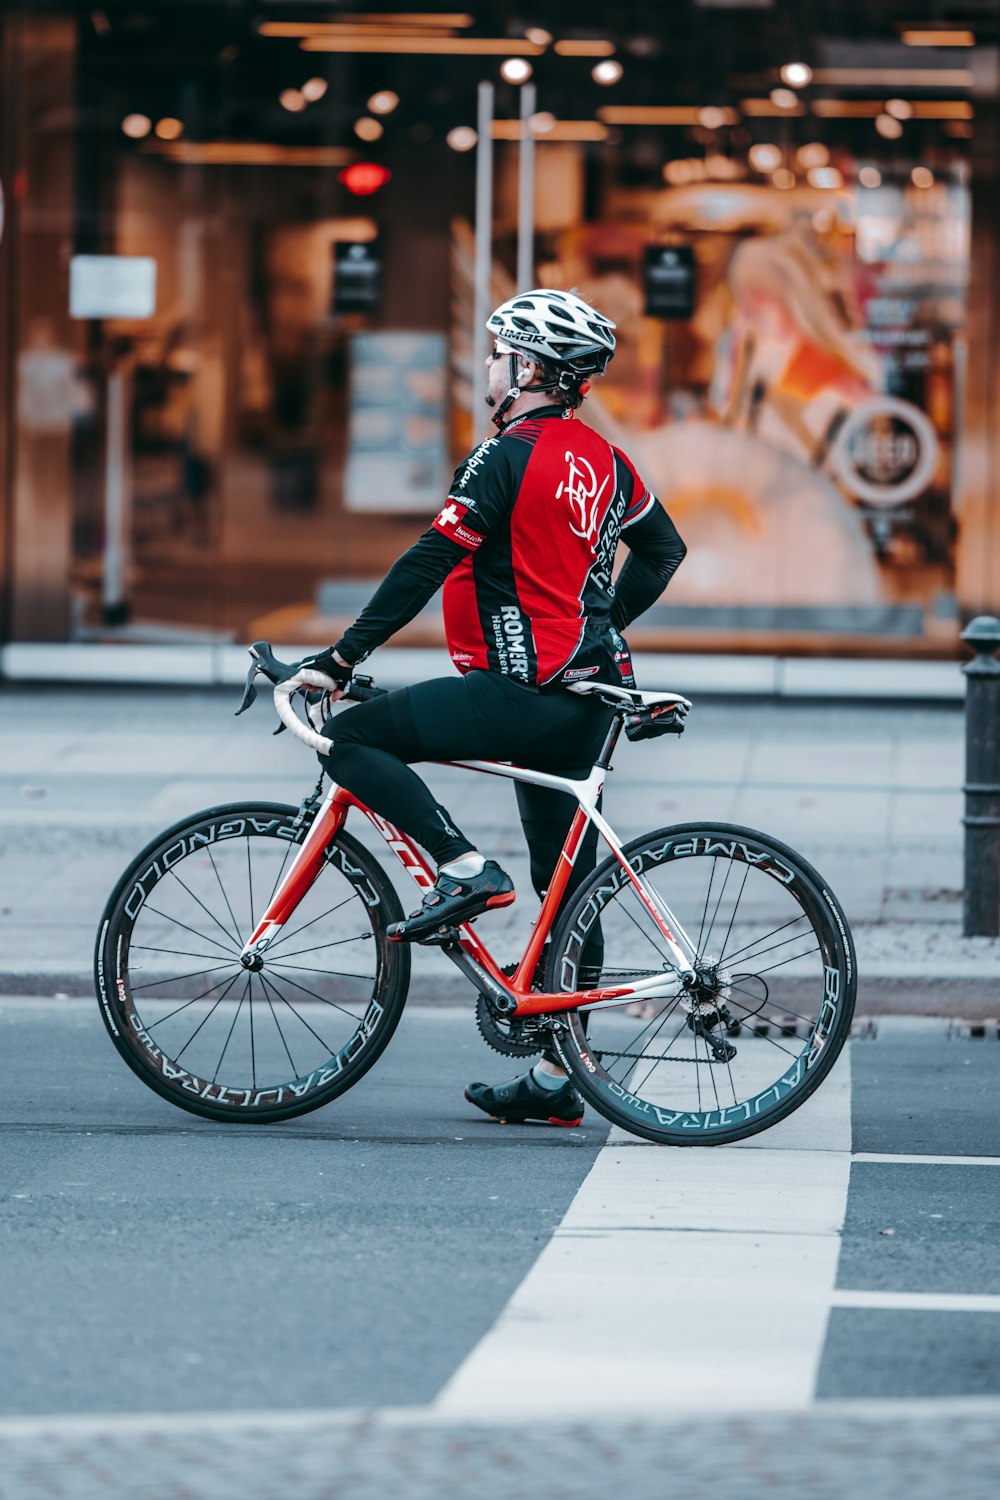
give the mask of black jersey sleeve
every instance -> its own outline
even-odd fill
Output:
[[[498,436],[486,440],[468,456],[456,470],[448,494],[447,502],[433,524],[434,529],[459,543],[468,551],[476,551],[489,534],[508,517],[518,492],[519,479],[512,461],[510,443],[503,444]]]
[[[335,649],[354,666],[416,616],[429,601],[451,571],[469,553],[466,545],[431,526],[394,564],[357,620],[336,643]]]
[[[669,517],[658,501],[652,500],[651,506],[622,535],[631,552],[617,580],[610,622],[622,631],[658,598],[686,555],[686,547]]]

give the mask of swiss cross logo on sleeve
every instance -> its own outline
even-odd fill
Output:
[[[461,544],[471,551],[477,549],[485,539],[484,535],[465,523],[469,507],[450,498],[448,502],[436,518],[433,524],[438,531]]]

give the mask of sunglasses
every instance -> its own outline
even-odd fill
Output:
[[[494,340],[491,352],[487,357],[491,360],[495,360],[502,356],[515,354],[517,352],[508,345],[498,340]]]

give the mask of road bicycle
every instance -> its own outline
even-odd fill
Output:
[[[601,755],[585,778],[575,779],[498,762],[452,761],[470,771],[570,792],[578,805],[524,952],[511,964],[494,957],[471,923],[439,931],[432,940],[477,991],[476,1016],[484,1039],[499,1052],[526,1058],[551,1045],[586,1102],[623,1130],[663,1145],[720,1144],[743,1139],[784,1119],[811,1095],[827,1075],[849,1035],[856,990],[856,960],[848,922],[831,889],[807,861],[780,841],[748,828],[708,821],[663,827],[623,843],[598,805],[622,730],[632,740],[682,732],[690,704],[681,694],[580,684],[611,711]],[[400,1020],[410,980],[410,950],[386,935],[404,910],[379,860],[344,825],[352,812],[367,819],[421,890],[432,886],[435,872],[411,838],[323,776],[299,807],[263,801],[216,806],[178,822],[148,844],[125,871],[106,904],[96,946],[96,983],[104,1022],[119,1053],[145,1084],[182,1109],[217,1121],[273,1123],[323,1107],[357,1083],[382,1054]],[[267,642],[256,642],[240,713],[255,700],[257,676],[268,678],[280,721],[311,749],[328,752],[331,741],[317,732],[332,710],[330,678],[278,662]],[[560,911],[575,858],[590,822],[610,851]],[[361,701],[383,690],[356,675],[345,696]]]

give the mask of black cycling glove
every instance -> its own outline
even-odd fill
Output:
[[[297,666],[301,668],[310,668],[320,671],[333,680],[340,687],[346,687],[351,678],[353,671],[353,666],[343,664],[334,658],[334,647],[329,647],[324,650],[302,659]]]

